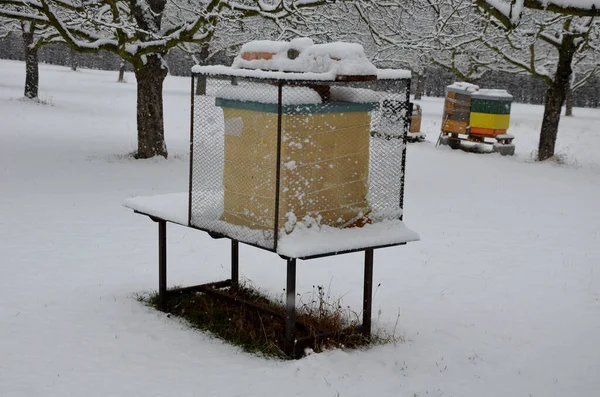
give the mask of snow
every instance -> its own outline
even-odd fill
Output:
[[[515,137],[514,135],[508,134],[499,134],[495,136],[498,139],[514,139]]]
[[[240,53],[249,52],[279,53],[288,51],[290,48],[302,51],[314,45],[313,39],[307,38],[298,38],[290,41],[257,40],[246,43],[241,47]]]
[[[366,58],[362,44],[337,42],[322,44],[314,44],[308,38],[295,41],[289,42],[275,41],[259,41],[247,43],[242,47],[241,54],[248,52],[266,52],[274,55],[269,59],[256,59],[248,60],[239,55],[233,61],[233,68],[252,69],[259,69],[275,71],[325,73],[329,72],[338,75],[377,75],[377,69]],[[288,50],[293,48],[299,51],[299,55],[294,59],[288,58]]]
[[[257,40],[247,43],[242,46],[240,53],[234,60],[231,68],[220,66],[194,66],[191,72],[214,75],[219,74],[234,76],[291,80],[334,80],[338,76],[351,76],[374,75],[381,79],[393,79],[410,78],[410,72],[405,70],[379,69],[372,65],[366,57],[362,44],[338,42],[322,44],[315,44],[310,38],[299,38],[289,42],[283,41]],[[270,59],[244,59],[243,54],[252,52],[269,54]],[[296,49],[300,54],[294,59],[288,58],[288,49]]]
[[[241,53],[248,52],[258,52],[277,53],[287,51],[290,47],[290,43],[285,41],[261,40],[257,40],[246,43],[242,46],[240,51]]]
[[[281,232],[278,244],[277,253],[284,256],[295,258],[312,256],[327,253],[361,249],[361,248],[413,242],[419,240],[419,235],[406,227],[401,220],[384,220],[383,221],[361,227],[341,229],[328,226],[303,227],[303,223],[296,223],[293,231],[289,234]]]
[[[221,65],[216,65],[204,66],[196,65],[192,67],[192,73],[197,73],[211,75],[220,75],[240,77],[266,79],[283,80],[288,80],[292,81],[299,80],[329,81],[333,81],[336,79],[336,75],[334,71],[330,71],[325,73],[307,73],[280,72],[246,69],[239,69]]]
[[[40,65],[41,104],[23,99],[24,63],[0,60],[0,242],[0,393],[1,397],[58,396],[261,396],[427,396],[495,397],[518,396],[595,396],[600,388],[600,244],[598,200],[600,196],[600,110],[574,108],[575,117],[562,118],[557,144],[558,161],[533,163],[543,107],[512,103],[510,134],[515,135],[516,155],[512,157],[468,153],[435,146],[443,111],[443,98],[422,98],[422,131],[428,135],[425,142],[408,145],[404,220],[420,234],[421,242],[374,251],[374,328],[397,333],[405,340],[360,351],[330,351],[288,363],[253,356],[137,303],[135,294],[157,289],[157,224],[121,205],[126,198],[185,192],[188,186],[189,114],[189,78],[165,78],[165,125],[169,159],[135,160],[125,154],[136,148],[135,77],[127,73],[128,84],[116,83],[117,73]],[[230,242],[212,239],[204,232],[168,224],[168,286],[198,284],[230,277]],[[363,255],[350,254],[298,263],[297,292],[305,297],[315,285],[327,285],[333,295],[359,313],[362,307]],[[273,296],[279,297],[285,284],[285,262],[275,254],[240,245],[240,275]]]
[[[296,81],[300,80],[311,81],[336,81],[337,73],[333,70],[321,73],[307,72],[283,72],[247,69],[239,69],[222,65],[210,65],[206,66],[196,65],[192,67],[192,73],[211,75],[221,75],[237,77]],[[376,72],[378,80],[393,79],[402,79],[411,77],[410,71],[385,69],[377,69]]]
[[[446,87],[447,92],[448,91],[463,92],[471,93],[479,90],[479,87],[476,85],[464,82],[454,82],[454,83]]]
[[[410,79],[412,75],[409,70],[395,69],[377,69],[377,80],[394,79]]]
[[[277,253],[284,256],[298,258],[334,252],[410,242],[419,240],[418,234],[407,228],[401,220],[384,220],[379,222],[359,228],[353,228],[341,229],[325,226],[304,227],[303,223],[298,223],[291,233],[282,232],[279,239]],[[143,197],[135,197],[126,200],[124,206],[146,215],[154,216],[167,221],[182,225],[187,225],[188,207],[188,192]],[[228,224],[219,220],[218,216],[206,224],[208,216],[198,216],[205,222],[203,226],[215,231],[239,236],[239,240],[246,241],[250,237],[252,243],[256,244],[267,245],[262,231],[254,230],[245,227]],[[284,164],[285,168],[294,169],[296,165],[294,160]],[[288,216],[293,218],[293,213]]]
[[[539,0],[539,3],[543,6],[549,6],[553,5],[564,8],[572,8],[584,10],[596,10],[600,9],[600,0]],[[497,9],[500,12],[507,17],[511,17],[512,23],[517,23],[519,19],[524,6],[524,1],[520,0],[513,3],[508,2],[504,0],[484,0],[490,5]],[[511,10],[511,4],[512,6],[512,13]]]
[[[505,90],[499,89],[480,89],[472,93],[472,98],[490,99],[499,100],[512,100],[514,97]]]
[[[330,88],[331,100],[336,101],[341,101],[359,103],[366,103],[379,102],[382,98],[382,93],[372,90],[359,88],[345,87],[334,86]]]
[[[174,193],[162,195],[148,196],[141,196],[130,198],[125,201],[124,206],[146,215],[154,216],[161,219],[181,225],[188,226],[189,192],[182,193]]]
[[[596,9],[596,10],[600,9],[600,0],[541,0],[541,4],[548,4],[546,5],[553,4],[565,8],[571,7],[576,8],[591,10]]]
[[[271,104],[278,104],[278,87],[265,84],[255,84],[251,87],[245,86],[227,86],[220,89],[215,93],[215,97],[225,99],[241,101],[247,101]],[[322,103],[321,96],[314,90],[307,87],[298,87],[284,86],[282,94],[282,105],[317,104]]]
[[[332,43],[318,44],[304,48],[307,56],[322,57],[328,56],[332,58],[338,58],[343,60],[356,57],[366,59],[363,46],[361,44],[340,42],[330,42]]]

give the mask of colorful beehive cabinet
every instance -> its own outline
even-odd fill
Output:
[[[509,93],[504,90],[483,90],[483,89],[472,93],[470,120],[470,133],[485,136],[505,135],[509,126],[511,105],[513,97]]]
[[[471,111],[471,94],[480,88],[478,86],[467,83],[454,83],[446,88],[446,94],[442,127],[442,131],[446,133],[461,134],[466,134],[469,126]]]
[[[279,225],[293,224],[297,219],[288,219],[290,215],[299,220],[307,216],[316,218],[320,224],[341,227],[357,226],[366,221],[370,206],[367,201],[369,167],[370,113],[379,103],[358,103],[330,100],[319,103],[299,103],[297,98],[312,98],[300,92],[312,89],[307,87],[285,87],[283,97],[296,98],[294,104],[283,104],[281,124],[281,158],[280,193],[278,213]],[[275,194],[277,178],[276,156],[277,150],[278,104],[258,102],[269,95],[256,96],[251,100],[230,99],[238,97],[234,91],[239,90],[241,96],[244,88],[230,87],[225,99],[217,94],[216,105],[222,108],[225,122],[224,205],[223,220],[229,223],[256,229],[270,230],[274,227],[276,209]]]

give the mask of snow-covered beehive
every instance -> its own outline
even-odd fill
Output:
[[[378,70],[367,59],[361,45],[347,43],[314,44],[309,38],[287,42],[257,41],[243,46],[232,67],[216,66],[194,67],[196,77],[208,77],[208,94],[194,97],[192,141],[193,146],[190,188],[190,224],[194,227],[281,252],[281,240],[293,235],[326,233],[364,226],[365,231],[387,221],[400,221],[402,210],[404,155],[404,142],[409,123],[409,72],[396,70]]]
[[[469,125],[471,108],[471,94],[479,90],[479,86],[464,82],[456,82],[446,87],[446,94],[444,106],[444,113],[442,123],[442,131],[450,133],[458,133],[465,134]]]

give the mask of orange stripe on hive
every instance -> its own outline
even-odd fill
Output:
[[[471,133],[474,134],[490,136],[493,136],[494,134],[494,129],[481,128],[475,127],[471,127],[470,130]]]
[[[485,128],[471,127],[470,130],[471,134],[490,136],[494,136],[504,134],[506,134],[507,130],[505,129],[489,129]]]

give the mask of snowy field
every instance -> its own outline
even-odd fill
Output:
[[[576,109],[574,118],[562,118],[558,146],[562,163],[532,163],[543,107],[514,104],[510,130],[516,137],[517,156],[483,155],[435,147],[442,110],[442,99],[426,98],[420,102],[424,109],[423,129],[428,142],[410,145],[408,152],[405,216],[407,225],[421,234],[422,242],[375,252],[374,326],[404,336],[404,343],[377,346],[366,351],[332,351],[288,363],[252,356],[137,303],[135,293],[153,291],[157,285],[156,224],[121,206],[127,197],[185,191],[188,177],[189,79],[168,77],[165,84],[166,135],[170,158],[135,161],[125,155],[136,147],[135,85],[131,73],[127,84],[116,83],[117,73],[41,66],[40,81],[42,104],[22,100],[24,64],[0,60],[0,396],[128,396],[408,396],[502,397],[597,396],[600,390],[600,160],[600,109]],[[229,277],[229,243],[183,227],[169,226],[169,285],[188,285]],[[362,306],[362,256],[350,255],[298,263],[298,292],[310,293],[315,285],[323,285],[358,312]],[[276,297],[284,291],[285,262],[273,254],[242,246],[240,274]]]

